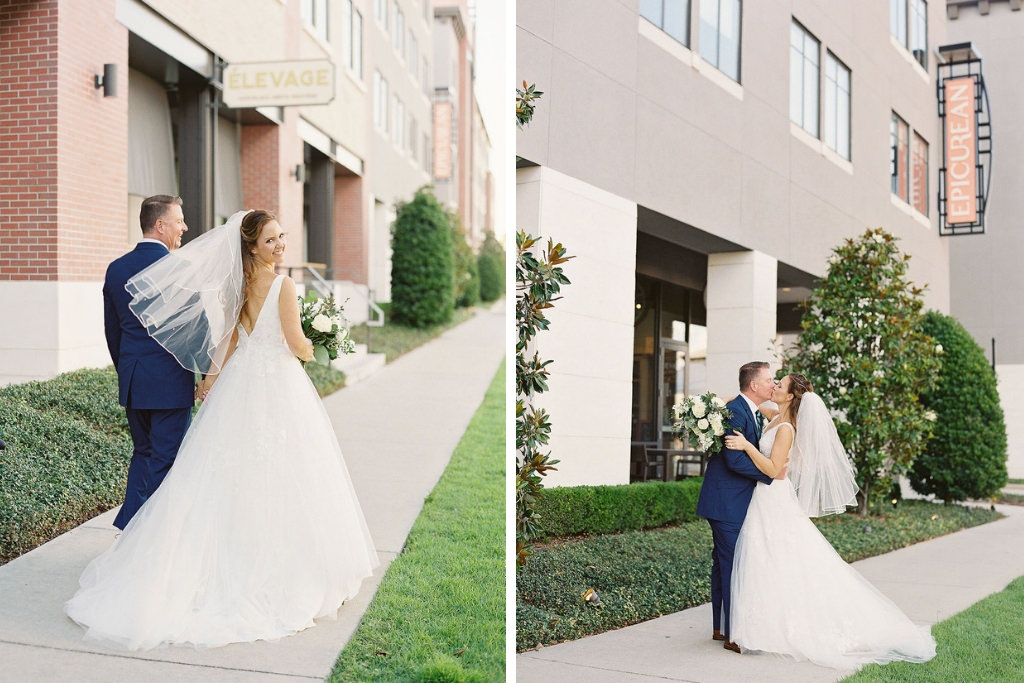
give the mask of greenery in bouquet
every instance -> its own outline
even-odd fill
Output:
[[[343,307],[337,303],[333,295],[325,298],[318,297],[315,292],[308,292],[305,298],[299,298],[300,308],[300,320],[304,334],[313,343],[315,360],[323,365],[327,365],[341,354],[350,354],[354,352],[354,343],[349,334],[348,322],[343,313]]]
[[[718,453],[723,447],[723,440],[728,422],[732,417],[732,412],[726,408],[726,402],[711,391],[699,396],[689,396],[673,407],[673,423],[682,438],[687,438],[700,450],[712,454]]]

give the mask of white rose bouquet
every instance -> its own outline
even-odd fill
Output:
[[[673,408],[673,424],[682,437],[689,437],[691,442],[700,450],[713,454],[721,450],[728,420],[732,417],[731,411],[727,409],[723,400],[710,391],[702,395],[686,397]]]
[[[327,365],[341,354],[350,354],[354,352],[354,343],[349,334],[348,321],[344,318],[342,306],[331,296],[319,299],[314,292],[309,292],[305,299],[299,298],[301,323],[304,334],[313,343],[315,361]]]

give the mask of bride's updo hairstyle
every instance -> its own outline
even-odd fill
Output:
[[[789,417],[795,425],[802,398],[805,393],[813,391],[813,387],[809,380],[801,374],[797,373],[789,373],[789,377],[791,382],[789,391],[794,397],[790,405],[790,413]]]
[[[264,210],[254,210],[247,213],[240,224],[241,253],[244,275],[246,282],[250,281],[256,266],[253,252],[256,248],[256,244],[265,225],[271,221],[277,220],[277,216],[272,212]]]

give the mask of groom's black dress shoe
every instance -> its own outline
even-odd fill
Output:
[[[741,653],[740,647],[735,643],[727,639],[723,644],[723,648],[737,653]]]
[[[728,639],[724,636],[720,630],[714,629],[712,639],[715,641],[724,641]]]

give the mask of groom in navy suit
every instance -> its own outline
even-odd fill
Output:
[[[697,514],[707,519],[712,530],[713,540],[711,588],[713,616],[713,640],[724,640],[724,647],[737,652],[741,651],[730,639],[731,580],[734,548],[757,481],[771,484],[772,479],[758,470],[744,451],[723,448],[720,452],[709,458],[697,505]],[[767,362],[758,362],[744,364],[739,370],[739,386],[741,393],[726,405],[732,414],[728,428],[741,432],[748,442],[757,445],[765,422],[757,407],[770,399],[775,385]]]
[[[123,530],[134,514],[158,487],[170,469],[191,419],[191,410],[195,400],[195,375],[183,368],[174,357],[152,338],[129,308],[131,297],[124,287],[129,279],[181,245],[181,235],[187,230],[179,197],[157,195],[143,200],[140,217],[143,238],[132,251],[112,262],[107,269],[103,288],[105,336],[110,355],[118,374],[120,405],[124,406],[134,446],[129,468],[125,500],[113,525]]]

